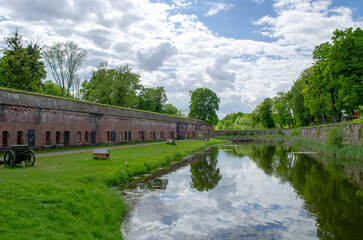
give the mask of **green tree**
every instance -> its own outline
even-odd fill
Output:
[[[3,49],[2,48],[3,56],[0,60],[0,86],[5,87],[18,89],[28,91],[36,92],[41,91],[42,87],[42,79],[44,79],[46,75],[44,64],[41,60],[41,49],[39,45],[35,43],[29,43],[25,47],[22,40],[22,35],[15,31],[14,35],[5,39],[6,45],[7,43],[7,48]]]
[[[206,88],[199,88],[197,89],[189,92],[189,94],[191,98],[189,108],[189,117],[206,121],[213,125],[217,125],[219,120],[218,121],[218,117],[216,113],[219,109],[220,98],[211,90]]]
[[[359,28],[353,31],[354,29],[350,28],[345,30],[336,30],[333,34],[332,41],[333,39],[333,45],[331,48],[327,70],[329,77],[333,79],[337,82],[339,94],[339,99],[338,104],[341,108],[345,109],[348,114],[354,115],[354,110],[358,109],[359,105],[363,105],[363,50],[363,30]]]
[[[154,88],[142,88],[138,96],[139,100],[139,109],[145,110],[149,111],[162,113],[164,109],[164,106],[167,100],[167,95],[166,95],[164,87],[158,87]]]
[[[266,98],[262,103],[259,108],[259,109],[258,113],[260,121],[265,128],[271,128],[275,127],[275,123],[272,117],[272,110],[273,106],[272,99],[268,98]]]
[[[50,80],[48,80],[43,83],[43,93],[48,94],[46,95],[58,96],[62,96],[62,91],[59,86],[59,85]]]
[[[82,87],[80,91],[82,95],[83,100],[105,104],[114,105],[125,107],[137,108],[138,102],[137,91],[141,89],[142,86],[140,84],[139,75],[131,72],[131,68],[127,66],[119,66],[114,69],[108,69],[106,61],[99,64],[96,70],[92,71],[92,76],[90,80],[87,80],[82,83]]]
[[[305,126],[310,125],[310,116],[309,109],[306,108],[304,104],[305,100],[304,94],[303,91],[305,83],[307,83],[309,78],[311,74],[312,69],[310,68],[306,68],[300,75],[299,79],[295,81],[293,85],[288,93],[290,100],[290,104],[293,114],[298,126]]]
[[[183,116],[182,111],[178,110],[179,109],[171,104],[165,104],[163,108],[163,113],[170,115]]]
[[[291,113],[288,105],[287,94],[283,92],[279,92],[277,96],[273,98],[272,103],[273,101],[273,118],[276,123],[280,125],[280,128],[283,128],[283,126],[290,123],[291,115]]]

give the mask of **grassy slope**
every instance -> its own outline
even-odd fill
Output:
[[[259,138],[273,140],[282,140],[290,142],[295,145],[308,151],[312,151],[317,152],[330,157],[334,157],[334,153],[338,158],[341,158],[342,163],[349,165],[354,165],[363,168],[363,146],[356,145],[350,144],[343,144],[343,147],[341,149],[337,149],[333,146],[331,146],[320,140],[313,139],[296,136],[287,136],[277,135],[271,136],[267,135],[265,136],[253,136],[253,138]]]
[[[111,150],[111,160],[91,160],[91,152],[70,154],[57,156],[37,158],[35,167],[25,168],[10,168],[0,165],[0,233],[1,239],[121,239],[120,228],[120,220],[127,209],[120,194],[108,186],[124,182],[137,175],[171,162],[173,158],[183,156],[218,142],[217,140],[208,142],[199,141],[181,142],[174,146],[164,144]],[[124,166],[127,159],[128,165]]]

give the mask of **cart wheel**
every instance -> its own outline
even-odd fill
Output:
[[[34,165],[35,161],[35,155],[33,151],[31,149],[25,161],[25,165],[27,166],[31,166]]]
[[[12,166],[10,167],[14,166],[15,162],[15,155],[13,151],[10,150],[6,152],[4,158],[4,162],[6,166]]]

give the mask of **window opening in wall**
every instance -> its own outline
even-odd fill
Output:
[[[152,139],[155,140],[155,131],[153,131]]]
[[[69,144],[69,138],[70,132],[68,131],[64,131],[64,144],[67,145]]]
[[[62,132],[58,131],[56,133],[56,144],[61,144],[61,133]]]
[[[8,145],[9,136],[9,132],[7,131],[3,131],[3,137],[2,141],[3,143],[3,147],[7,147]]]
[[[111,142],[115,142],[116,140],[116,135],[115,131],[111,131]]]
[[[35,146],[35,130],[33,129],[29,129],[28,132],[28,145],[31,146]]]
[[[49,131],[47,131],[45,135],[45,145],[51,145],[51,132]]]
[[[128,141],[131,141],[132,139],[132,132],[130,130],[128,133]]]
[[[18,145],[23,144],[23,132],[22,131],[18,131],[17,134],[17,143]]]
[[[145,132],[143,130],[141,133],[141,140],[144,141],[145,139]]]
[[[81,143],[82,142],[81,135],[82,137],[81,132],[81,131],[78,131],[77,134],[77,143]]]
[[[173,131],[169,134],[171,134],[171,137],[169,138],[173,139],[174,137],[174,132]]]
[[[85,143],[88,143],[89,141],[89,133],[87,130],[85,133]]]

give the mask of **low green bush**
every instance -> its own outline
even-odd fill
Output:
[[[291,133],[291,136],[300,136],[301,135],[299,130],[295,128],[294,128]]]
[[[329,132],[326,140],[328,145],[330,145],[338,149],[342,148],[343,146],[344,138],[344,134],[342,130],[340,128],[334,127]]]

